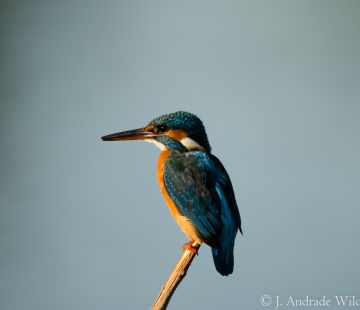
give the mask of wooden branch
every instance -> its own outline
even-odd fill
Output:
[[[168,279],[161,289],[159,294],[154,303],[151,310],[162,310],[166,309],[169,302],[176,289],[182,280],[186,275],[186,273],[192,262],[196,254],[195,252],[186,249],[183,253],[178,262],[174,268]],[[201,245],[195,242],[192,245],[192,247],[199,249]]]

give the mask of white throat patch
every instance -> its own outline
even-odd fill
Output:
[[[195,149],[205,151],[205,150],[202,146],[192,139],[188,137],[186,137],[180,140],[181,143],[186,149],[191,150]]]
[[[144,141],[151,143],[155,145],[162,151],[166,150],[167,149],[165,145],[156,140],[152,139],[145,139]]]

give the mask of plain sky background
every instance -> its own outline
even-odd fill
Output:
[[[0,3],[1,56],[0,61],[0,310],[43,310],[148,309],[181,253],[181,245],[187,241],[169,213],[157,186],[156,165],[159,151],[152,145],[140,142],[106,143],[100,140],[101,135],[142,126],[158,115],[183,109],[197,114],[205,123],[214,154],[220,158],[231,176],[243,221],[244,237],[237,236],[234,275],[222,278],[214,268],[209,247],[203,246],[171,302],[168,309],[274,309],[261,306],[259,299],[264,293],[283,298],[311,296],[360,295],[360,226],[360,0],[277,1],[147,1],[90,1],[80,0],[8,1]]]

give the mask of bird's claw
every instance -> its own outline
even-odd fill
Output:
[[[199,247],[197,245],[193,245],[194,241],[189,241],[191,242],[185,243],[182,247],[183,251],[188,250],[196,254],[197,255],[198,255],[198,251]]]

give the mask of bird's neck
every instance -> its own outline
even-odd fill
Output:
[[[159,144],[159,148],[163,151],[178,152],[184,152],[188,151],[186,147],[180,142],[176,140],[166,136],[160,136],[153,139]]]
[[[182,138],[181,141],[180,141],[168,136],[159,136],[155,138],[148,141],[153,143],[161,149],[161,151],[168,150],[172,152],[179,153],[183,153],[185,152],[198,150],[199,151],[209,152],[210,154],[210,149],[207,149],[203,147],[198,143],[189,137]]]

